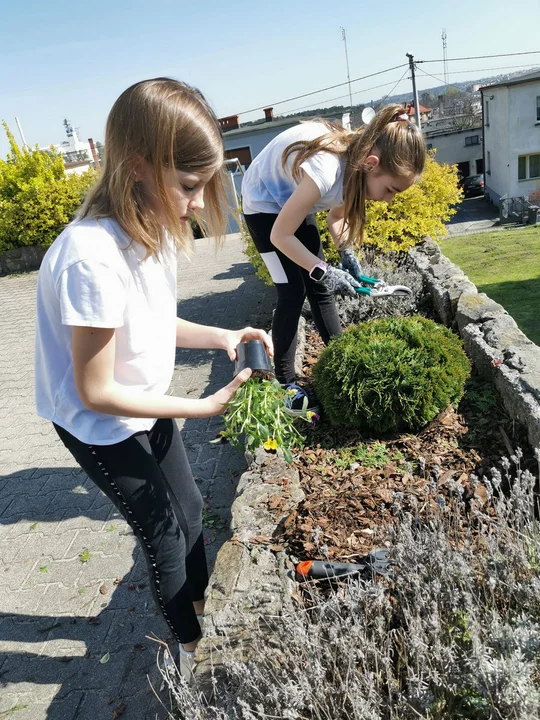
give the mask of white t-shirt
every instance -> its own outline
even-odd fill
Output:
[[[314,121],[299,124],[277,135],[261,152],[253,161],[247,170],[242,183],[242,209],[245,214],[267,213],[278,214],[297,186],[292,177],[291,171],[295,153],[290,154],[284,169],[282,163],[282,155],[286,148],[293,143],[302,140],[312,140],[328,133],[328,129],[323,123]],[[345,159],[328,151],[320,151],[301,164],[300,168],[313,179],[321,194],[321,199],[313,206],[312,211],[326,210],[343,204],[343,181],[345,165]]]
[[[84,407],[76,391],[71,347],[73,326],[115,328],[116,343],[114,376],[117,383],[136,392],[149,391],[164,394],[170,385],[175,362],[177,269],[176,250],[171,238],[159,258],[151,256],[145,260],[145,249],[129,238],[114,220],[86,219],[69,224],[51,246],[44,257],[38,277],[35,365],[36,406],[39,415],[61,426],[81,441],[89,444],[108,445],[122,441],[137,432],[150,430],[156,420],[124,417],[98,413]]]

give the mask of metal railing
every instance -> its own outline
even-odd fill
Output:
[[[513,223],[522,224],[526,223],[528,219],[528,213],[530,204],[524,196],[508,198],[501,198],[499,202],[499,208],[500,224],[509,224]]]

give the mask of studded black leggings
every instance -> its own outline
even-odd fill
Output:
[[[200,635],[200,628],[193,606],[194,601],[202,600],[208,583],[208,576],[202,531],[202,497],[194,481],[185,450],[176,422],[170,419],[159,419],[149,432],[138,433],[119,443],[111,445],[89,445],[80,441],[64,429],[55,425],[58,435],[78,463],[97,486],[106,494],[130,525],[142,546],[147,560],[154,598],[179,643],[190,643]]]

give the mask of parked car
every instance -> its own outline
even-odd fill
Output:
[[[480,196],[484,194],[484,174],[479,174],[465,178],[462,183],[463,192],[465,198]]]

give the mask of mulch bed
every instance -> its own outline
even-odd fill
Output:
[[[318,427],[310,432],[304,448],[295,453],[295,461],[306,497],[280,524],[274,540],[286,548],[295,559],[327,559],[353,562],[375,548],[390,545],[391,529],[405,510],[422,522],[428,520],[435,510],[446,504],[460,507],[459,522],[455,530],[456,542],[475,535],[473,508],[483,509],[490,494],[482,478],[492,467],[500,467],[501,458],[512,456],[519,447],[522,451],[521,467],[536,472],[537,464],[524,432],[507,414],[491,384],[472,376],[457,412],[450,406],[418,433],[397,435],[374,439],[363,436],[359,432],[333,428],[323,418]],[[307,336],[304,372],[308,382],[314,365],[323,347],[320,337],[313,329]],[[269,505],[279,516],[280,500],[276,495]]]

